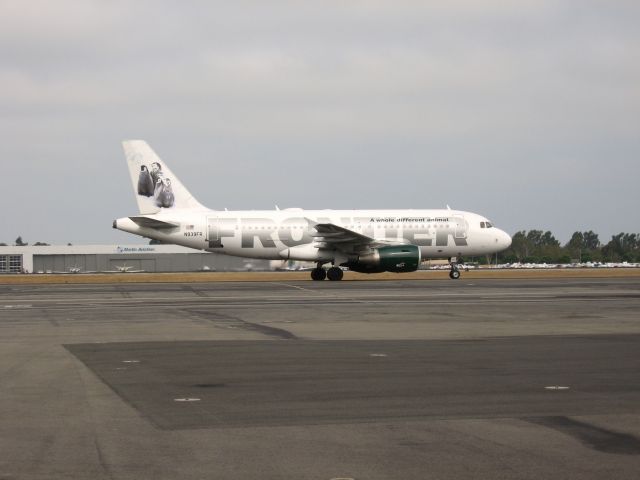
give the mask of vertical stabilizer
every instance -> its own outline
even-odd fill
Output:
[[[155,214],[164,209],[200,209],[204,208],[190,193],[168,167],[156,154],[144,140],[128,140],[123,142],[123,146],[135,195],[138,203],[140,214]]]

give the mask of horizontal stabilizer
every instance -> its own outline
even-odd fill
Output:
[[[142,216],[133,216],[128,218],[138,225],[142,227],[161,229],[175,228],[180,226],[177,224],[167,222],[148,217]]]

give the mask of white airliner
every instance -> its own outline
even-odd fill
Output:
[[[100,272],[102,273],[141,273],[146,271],[144,270],[135,270],[134,271],[133,266],[129,266],[125,264],[123,265],[116,265],[114,270],[104,270]]]
[[[124,149],[140,214],[113,221],[113,228],[160,241],[212,252],[247,258],[311,261],[318,265],[311,273],[312,280],[342,280],[344,266],[353,271],[366,273],[415,271],[424,259],[449,258],[451,279],[460,278],[458,265],[463,257],[493,254],[510,246],[511,238],[507,233],[493,226],[486,217],[473,213],[448,209],[412,210],[305,210],[298,208],[268,211],[225,211],[207,209],[197,201],[146,142],[139,140],[123,141]],[[332,264],[325,270],[324,264]]]

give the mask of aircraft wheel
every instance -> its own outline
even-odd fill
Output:
[[[311,271],[311,279],[315,281],[321,281],[325,279],[327,275],[325,269],[320,267],[321,268],[316,268],[312,270]]]
[[[332,267],[328,270],[327,274],[327,278],[331,281],[337,281],[342,280],[343,276],[343,270],[338,267]]]
[[[449,274],[450,278],[456,280],[460,278],[460,274],[459,270],[455,269],[453,270],[451,270]]]

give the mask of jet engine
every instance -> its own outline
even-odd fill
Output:
[[[420,263],[421,257],[419,247],[412,245],[394,245],[392,246],[385,246],[373,249],[368,253],[360,255],[344,264],[351,270],[363,273],[398,272],[409,272],[417,270]]]

